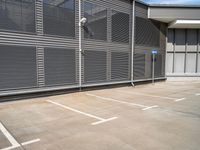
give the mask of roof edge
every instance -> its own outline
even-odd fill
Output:
[[[140,0],[134,0],[137,2],[144,5],[151,7],[165,7],[170,8],[168,7],[175,8],[200,8],[200,5],[196,5],[192,4],[194,5],[179,4],[149,4]]]

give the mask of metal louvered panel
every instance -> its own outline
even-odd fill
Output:
[[[22,32],[35,32],[35,0],[19,0],[21,1],[13,0],[9,0],[3,1],[5,0],[0,0],[0,29],[5,30],[10,30]]]
[[[126,80],[126,79],[128,80],[130,75],[129,74],[129,69],[130,71],[129,64],[130,60],[129,57],[130,53],[124,52],[111,52],[111,80]]]
[[[105,82],[107,79],[107,55],[106,51],[99,51],[85,50],[84,53],[84,83]]]
[[[37,85],[37,77],[36,58],[36,49],[33,47],[13,46],[4,45],[0,45],[0,90],[27,88],[36,87]]]
[[[129,43],[129,16],[130,18],[129,14],[126,14],[126,13],[113,10],[112,11],[112,34],[111,32],[112,36],[112,42]]]
[[[37,48],[36,46],[37,56],[37,71],[38,85],[39,87],[43,87],[45,85],[45,81],[44,77],[45,79],[44,74],[44,48],[39,46]]]
[[[134,60],[133,58],[134,62],[134,67],[133,69],[134,73],[134,77],[135,81],[137,79],[144,79],[145,77],[145,54],[134,54]]]
[[[64,85],[75,84],[76,82],[76,72],[75,51],[74,49],[70,49],[52,48],[45,48],[44,51],[44,57],[45,75],[45,85],[47,86],[60,85]]]
[[[163,59],[161,54],[157,54],[156,56],[155,69],[155,77],[161,77],[163,75],[162,68],[163,64],[162,66],[163,62],[162,59]]]
[[[43,19],[44,17],[44,33],[47,34],[52,35],[65,36],[74,37],[75,35],[75,0],[71,0],[65,1],[63,0],[59,1],[45,0],[43,4],[43,8],[44,14]]]
[[[137,2],[135,4],[135,14],[138,18],[139,17],[147,18],[148,12],[148,7],[145,5],[141,4]]]
[[[157,22],[147,19],[139,17],[136,17],[136,36],[135,41],[137,45],[159,46],[160,44],[160,24]]]
[[[83,26],[84,32],[84,37],[86,38],[100,40],[107,40],[107,9],[101,6],[85,1],[84,4],[84,17],[88,18],[87,19],[87,23]]]
[[[35,5],[36,9],[35,7],[36,14],[35,12],[36,16],[36,31],[38,35],[43,35],[43,1],[41,0],[36,0]]]

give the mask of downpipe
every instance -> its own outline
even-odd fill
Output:
[[[134,28],[135,24],[135,0],[133,0],[132,9],[132,35],[131,50],[131,84],[134,88],[135,87],[134,82],[134,74],[133,71],[134,73],[133,67],[134,69],[134,50],[135,44],[134,46],[135,38],[135,26]]]

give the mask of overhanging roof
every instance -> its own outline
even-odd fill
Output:
[[[196,28],[196,29],[200,28],[200,20],[175,20],[177,21],[172,21],[174,22],[170,23],[168,27],[171,28]]]
[[[171,4],[148,4],[138,0],[135,1],[144,5],[148,6],[148,18],[162,22],[168,23],[169,24],[169,28],[200,28],[200,5],[189,5]]]

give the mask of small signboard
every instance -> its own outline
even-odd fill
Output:
[[[158,54],[158,51],[156,50],[152,50],[152,54],[155,54],[153,55]]]

